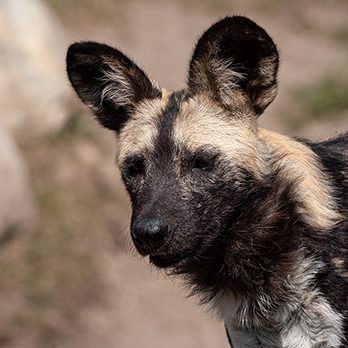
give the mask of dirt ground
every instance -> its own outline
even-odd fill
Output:
[[[137,256],[132,249],[128,236],[129,203],[114,164],[114,135],[97,127],[84,109],[80,108],[72,91],[72,113],[76,115],[77,125],[71,123],[64,134],[55,135],[52,139],[21,139],[21,146],[28,161],[38,206],[38,226],[21,240],[12,241],[7,252],[17,269],[11,276],[11,285],[0,291],[0,302],[4,310],[0,317],[5,323],[0,334],[0,346],[22,348],[58,347],[111,348],[163,348],[186,347],[195,348],[228,347],[223,325],[197,303],[197,299],[185,297],[188,293],[177,279],[170,279],[149,266],[147,261]],[[242,14],[252,18],[267,29],[278,45],[281,54],[280,83],[279,95],[259,121],[262,126],[286,133],[316,138],[330,136],[348,129],[348,104],[336,95],[319,110],[312,111],[312,104],[326,96],[327,81],[348,92],[346,81],[348,57],[348,4],[345,0],[323,1],[224,1],[205,0],[201,1],[117,1],[47,0],[67,31],[69,42],[80,40],[94,40],[108,43],[121,49],[134,59],[150,76],[169,89],[178,89],[184,87],[189,57],[199,36],[210,24],[226,15]],[[32,278],[23,277],[24,273],[33,274]]]

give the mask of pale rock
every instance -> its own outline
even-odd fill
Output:
[[[0,0],[0,125],[8,126],[11,130],[23,130],[32,132],[36,134],[58,130],[65,122],[69,116],[67,104],[71,95],[65,72],[65,53],[67,44],[64,33],[59,23],[44,3],[37,0]]]
[[[32,208],[30,191],[28,185],[28,179],[26,166],[12,137],[8,131],[0,128],[0,243],[11,234],[26,226],[30,223],[32,214]]]

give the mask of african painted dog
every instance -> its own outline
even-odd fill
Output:
[[[235,347],[275,347],[300,348],[347,347],[348,340],[348,135],[317,143],[287,137],[258,127],[257,118],[274,99],[277,92],[278,51],[270,36],[259,26],[247,18],[237,16],[224,18],[208,29],[199,40],[190,63],[187,89],[172,93],[160,88],[133,62],[117,49],[93,42],[74,43],[69,49],[67,56],[67,69],[70,80],[80,98],[93,112],[100,123],[117,134],[117,161],[132,202],[131,236],[139,253],[148,257],[154,265],[184,277],[192,289],[224,320],[231,345]]]

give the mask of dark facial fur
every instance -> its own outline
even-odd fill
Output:
[[[101,124],[115,131],[118,139],[117,158],[125,185],[130,195],[133,210],[131,226],[131,234],[136,248],[155,265],[185,278],[194,293],[198,293],[224,319],[232,344],[236,347],[343,347],[348,334],[348,268],[347,261],[348,235],[347,230],[348,200],[348,137],[344,136],[328,142],[318,143],[292,139],[257,127],[256,119],[275,98],[277,89],[278,52],[274,43],[265,31],[249,19],[242,17],[227,17],[211,27],[199,40],[190,63],[187,89],[173,93],[162,90],[134,63],[119,51],[107,46],[88,42],[71,45],[67,57],[67,69],[71,83],[84,103],[89,106]]]

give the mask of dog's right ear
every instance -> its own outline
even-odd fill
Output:
[[[134,62],[118,50],[106,45],[93,42],[80,42],[70,46],[67,53],[67,72],[71,83],[80,98],[93,112],[96,116],[98,121],[105,127],[119,132],[122,127],[140,102],[145,99],[161,98],[161,91]]]

